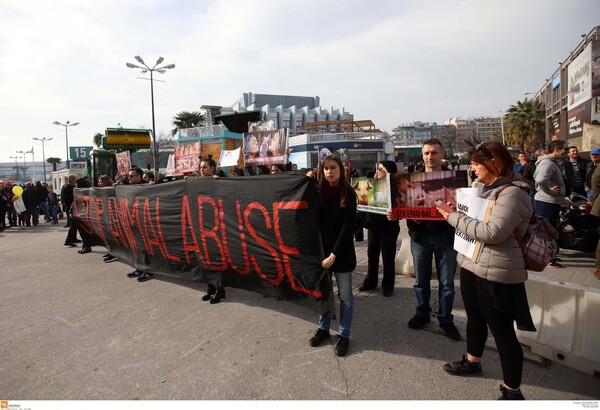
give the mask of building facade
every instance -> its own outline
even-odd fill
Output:
[[[592,29],[587,35],[583,35],[580,43],[567,56],[557,69],[549,75],[540,89],[533,98],[541,101],[545,104],[546,112],[546,141],[557,139],[565,140],[571,145],[578,146],[580,151],[586,152],[600,145],[600,25]]]
[[[395,144],[398,147],[420,146],[427,140],[433,138],[439,139],[442,143],[446,151],[450,156],[467,150],[467,146],[464,140],[470,140],[487,141],[502,133],[502,123],[500,117],[479,117],[464,119],[455,117],[448,119],[442,124],[422,122],[418,121],[411,123],[401,125],[393,129],[392,137]]]
[[[261,111],[261,121],[273,121],[277,128],[288,128],[291,135],[297,134],[297,128],[312,122],[318,122],[341,121],[353,120],[353,115],[342,108],[333,108],[328,109],[320,106],[320,98],[317,96],[313,97],[282,95],[260,94],[249,92],[243,94],[241,98],[228,107],[211,106],[213,116],[218,110],[221,115],[237,112]]]

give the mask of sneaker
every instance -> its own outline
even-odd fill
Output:
[[[111,256],[109,253],[107,253],[101,256],[104,258],[107,258]]]
[[[119,260],[119,257],[114,256],[110,255],[108,257],[104,258],[104,262],[107,263],[109,263],[114,262]]]
[[[137,270],[134,271],[127,274],[128,279],[129,278],[133,278],[138,277],[143,273],[141,271]]]
[[[137,278],[138,282],[144,282],[150,279],[153,275],[153,273],[147,272],[145,271]]]
[[[74,245],[76,244],[72,242],[66,242],[65,241],[64,246],[74,247],[78,245]]]
[[[424,317],[419,315],[415,315],[414,317],[410,319],[408,323],[408,327],[412,329],[418,329],[422,327],[426,324],[430,322],[430,318],[428,317]]]
[[[340,357],[345,356],[347,352],[349,347],[349,338],[340,335],[336,335],[337,341],[334,350],[336,356]]]
[[[450,323],[440,323],[440,327],[445,331],[447,337],[454,340],[459,340],[461,339],[460,334],[458,330],[452,322],[448,322]]]
[[[330,335],[329,330],[320,329],[320,328],[315,331],[315,332],[314,336],[309,340],[309,342],[312,347],[316,347],[323,343],[324,341],[329,339]]]
[[[503,385],[499,385],[499,389],[502,394],[503,395],[497,399],[500,400],[525,400],[525,398],[520,390],[520,389],[516,391],[512,391],[508,389]]]
[[[448,373],[454,375],[466,375],[464,376],[480,373],[482,372],[482,368],[481,364],[469,362],[463,354],[463,359],[459,361],[447,363],[442,368]]]

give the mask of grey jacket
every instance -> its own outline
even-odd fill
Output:
[[[555,204],[561,204],[563,201],[566,193],[566,189],[562,173],[556,161],[553,157],[546,155],[538,158],[536,162],[536,169],[534,175],[536,193],[534,199],[543,202]],[[561,189],[559,195],[552,192],[551,187],[559,185]]]
[[[485,187],[481,196],[493,200],[495,195],[505,184],[513,184],[501,192],[494,204],[488,222],[480,221],[470,218],[463,213],[455,212],[449,215],[448,223],[465,234],[485,244],[480,257],[477,263],[462,254],[458,254],[457,261],[460,266],[489,281],[506,284],[512,284],[523,283],[527,278],[527,272],[522,251],[514,234],[515,228],[520,235],[524,235],[533,212],[529,190],[529,185],[515,178],[509,179],[503,179]]]

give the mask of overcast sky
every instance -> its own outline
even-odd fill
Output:
[[[80,122],[69,130],[69,146],[92,146],[92,136],[108,127],[152,128],[150,84],[139,72],[124,66],[139,54],[150,65],[163,55],[165,64],[176,64],[176,68],[156,77],[166,82],[155,82],[154,92],[157,135],[170,132],[173,115],[183,111],[197,111],[202,104],[230,106],[246,92],[320,97],[322,108],[344,108],[358,119],[371,119],[381,130],[390,131],[399,124],[418,120],[439,123],[450,117],[495,116],[524,97],[525,92],[535,92],[591,29],[599,24],[600,2],[596,0],[525,0],[483,1],[442,0],[438,1],[370,0],[289,1],[283,0],[205,0],[201,1],[131,0],[0,0],[0,162],[12,161],[10,157],[34,147],[36,161],[42,158],[41,144],[31,138],[54,138],[45,145],[46,156],[66,157],[65,129],[52,122]]]

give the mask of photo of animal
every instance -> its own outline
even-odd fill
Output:
[[[358,205],[369,205],[371,192],[373,190],[373,186],[369,180],[365,178],[359,178],[357,179],[353,179],[353,183],[352,187],[356,193],[358,200]]]

